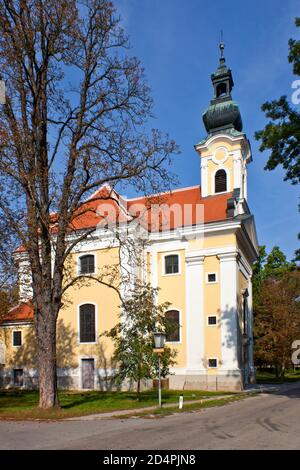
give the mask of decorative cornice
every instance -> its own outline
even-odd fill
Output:
[[[191,252],[187,252],[185,259],[185,263],[188,265],[202,265],[204,262],[205,256],[202,255],[197,252],[193,253]]]
[[[236,250],[234,250],[230,252],[217,254],[217,256],[221,263],[222,262],[233,261],[238,259],[240,255],[238,251]]]

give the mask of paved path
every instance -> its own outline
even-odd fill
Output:
[[[203,410],[199,412],[179,414],[163,418],[155,419],[138,418],[134,419],[106,419],[86,421],[42,422],[18,422],[0,421],[0,449],[157,449],[292,449],[300,449],[300,382],[284,388],[274,395],[263,394],[224,406]]]

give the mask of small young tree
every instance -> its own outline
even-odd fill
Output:
[[[158,289],[153,288],[148,284],[136,283],[121,306],[118,324],[109,331],[105,332],[104,335],[112,339],[115,348],[113,358],[118,364],[118,370],[116,378],[120,384],[126,379],[137,383],[137,394],[138,398],[140,394],[141,381],[144,379],[152,379],[158,376],[158,361],[157,356],[153,351],[154,344],[153,335],[155,330],[163,331],[169,334],[173,331],[174,326],[165,318],[165,312],[171,304],[167,302],[157,305],[156,300]],[[166,346],[160,357],[161,361],[161,376],[165,377],[170,373],[169,368],[176,363],[175,358],[178,353]]]
[[[294,340],[299,339],[300,329],[300,303],[296,300],[299,295],[300,289],[300,272],[296,270],[292,272],[286,272],[281,278],[269,277],[262,282],[256,304],[255,327],[255,353],[256,359],[262,363],[275,368],[277,377],[281,378],[284,377],[285,371],[291,364],[292,344]]]

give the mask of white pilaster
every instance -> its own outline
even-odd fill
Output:
[[[221,369],[228,371],[233,371],[238,369],[238,356],[237,333],[237,284],[238,278],[237,251],[232,251],[231,253],[221,254],[217,255],[220,261],[220,278],[221,300],[220,304],[221,310],[221,357],[222,362]]]
[[[244,199],[248,200],[247,199],[247,169],[245,166],[244,171],[244,182],[243,195]]]
[[[238,150],[234,152],[232,152],[233,156],[233,189],[238,188],[240,188],[242,192],[242,175],[243,171],[242,166],[242,157],[241,152]]]
[[[150,271],[151,281],[151,285],[153,288],[157,288],[158,286],[158,267],[157,250],[154,248],[153,247],[150,251]]]
[[[32,298],[33,294],[32,285],[32,278],[30,264],[29,260],[24,257],[24,258],[20,260],[18,267],[19,289],[19,298],[21,302],[25,302]]]
[[[201,161],[201,193],[202,197],[205,197],[209,195],[208,192],[208,163],[207,159],[202,158]]]
[[[187,372],[188,374],[200,372],[204,370],[204,366],[203,362],[204,358],[204,288],[203,281],[204,277],[203,272],[203,267],[204,257],[195,252],[191,252],[186,254],[186,328],[187,336],[186,340],[187,346]]]
[[[253,347],[253,311],[252,282],[251,278],[249,278],[248,283],[248,294],[249,292],[248,301],[248,319],[249,331],[248,331],[250,343],[249,344],[249,364],[248,364],[252,375],[254,375],[254,368]]]

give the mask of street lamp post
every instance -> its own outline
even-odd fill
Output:
[[[160,357],[161,355],[164,351],[164,347],[166,339],[166,334],[162,332],[155,332],[154,335],[154,342],[155,346],[153,352],[158,355],[158,377],[159,385],[158,389],[159,393],[158,392],[159,404],[160,409],[162,405],[161,398],[161,364]]]

